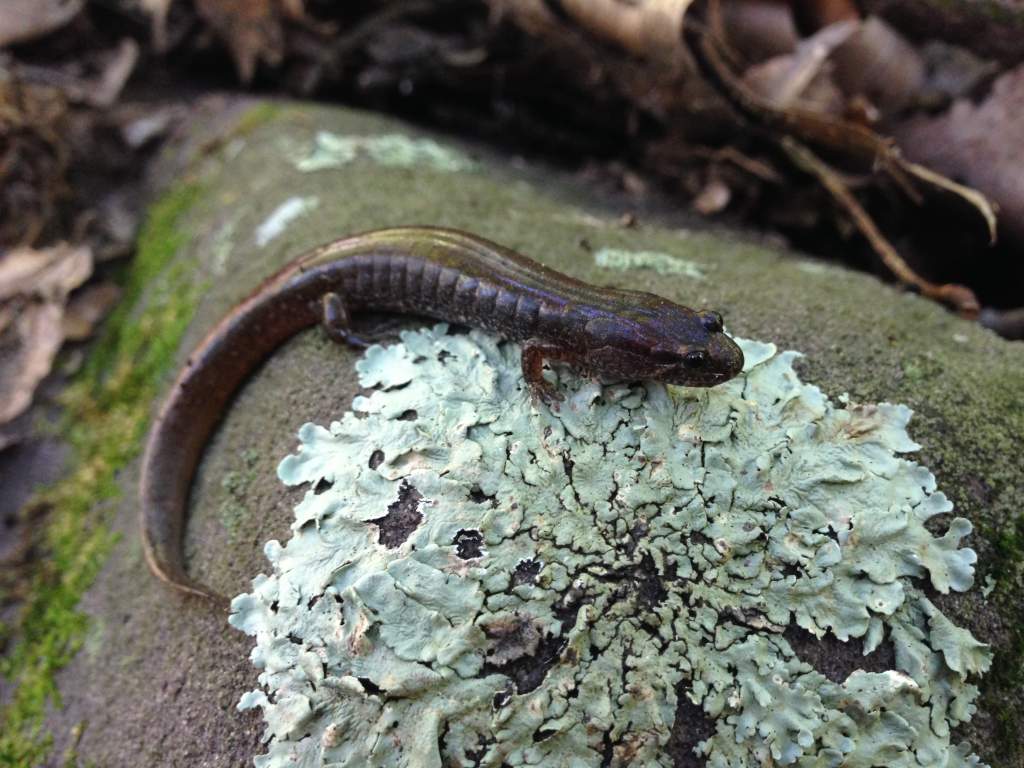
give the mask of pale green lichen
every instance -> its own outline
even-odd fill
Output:
[[[263,707],[269,749],[256,766],[668,766],[667,747],[682,695],[701,708],[715,730],[697,749],[714,768],[770,765],[918,768],[978,765],[968,745],[952,745],[950,728],[971,718],[978,689],[969,680],[988,669],[990,649],[941,614],[922,589],[945,592],[970,588],[975,554],[959,545],[970,524],[955,517],[937,537],[924,524],[952,511],[928,470],[898,455],[918,448],[905,432],[911,411],[899,405],[837,407],[793,372],[794,353],[744,340],[745,375],[712,391],[590,382],[566,374],[561,383],[567,396],[558,413],[532,406],[520,374],[517,348],[480,334],[450,335],[441,327],[403,335],[402,344],[371,348],[357,365],[362,385],[375,389],[328,429],[307,423],[300,431],[301,450],[281,463],[278,475],[289,485],[309,484],[287,546],[272,540],[265,549],[274,573],[255,578],[253,592],[234,599],[231,624],[257,637],[252,657],[264,688],[243,696],[240,707]],[[796,654],[781,632],[793,622],[818,636],[861,639],[866,652],[891,642],[897,669],[881,672],[854,671],[842,682],[831,681]]]
[[[398,167],[425,166],[444,172],[459,172],[473,170],[477,164],[458,150],[444,146],[433,140],[424,138],[415,139],[401,134],[385,134],[364,136],[342,135],[320,130],[315,136],[313,146],[292,151],[295,167],[302,173],[342,167],[361,157],[366,157],[380,165]]]
[[[318,207],[319,199],[314,196],[306,197],[292,196],[278,206],[257,228],[255,234],[255,243],[261,248],[282,234],[290,223]]]
[[[596,266],[620,270],[649,269],[663,275],[681,275],[697,280],[703,280],[705,276],[700,266],[692,261],[659,251],[633,251],[615,248],[602,248],[593,253]]]

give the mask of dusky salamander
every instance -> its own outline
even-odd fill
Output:
[[[581,373],[633,380],[648,379],[685,386],[709,387],[730,380],[743,369],[743,353],[723,332],[721,315],[713,311],[695,311],[652,294],[590,285],[545,267],[505,247],[461,231],[428,227],[404,227],[374,231],[340,239],[303,254],[271,277],[221,321],[199,345],[177,377],[149,433],[143,461],[140,489],[142,535],[147,562],[156,576],[184,592],[224,600],[188,576],[185,568],[183,539],[190,486],[205,445],[240,385],[271,352],[299,330],[320,323],[333,340],[361,347],[365,342],[350,331],[350,313],[366,309],[419,315],[480,328],[522,345],[522,374],[536,398],[551,405],[561,397],[542,376],[544,361],[564,361]]]

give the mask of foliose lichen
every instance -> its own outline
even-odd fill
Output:
[[[693,261],[659,251],[634,251],[615,248],[601,248],[594,253],[595,264],[600,267],[624,271],[636,269],[650,269],[661,275],[682,275],[695,280],[705,280],[704,270]]]
[[[743,376],[710,390],[590,382],[555,370],[567,398],[558,412],[533,406],[521,378],[517,348],[481,334],[450,335],[440,327],[404,334],[399,345],[371,348],[357,365],[362,385],[374,389],[331,427],[302,426],[299,452],[282,460],[278,474],[286,484],[311,486],[297,509],[292,540],[265,546],[274,573],[255,578],[252,592],[235,598],[230,623],[257,638],[252,657],[263,688],[246,694],[238,706],[263,708],[268,749],[256,766],[670,766],[666,748],[682,696],[701,708],[715,730],[697,749],[714,768],[778,765],[916,768],[979,765],[968,744],[952,744],[951,728],[971,718],[978,691],[972,680],[990,666],[989,648],[943,615],[926,595],[971,587],[975,553],[960,545],[971,524],[953,517],[938,537],[925,525],[953,509],[928,470],[900,456],[919,447],[906,434],[910,411],[901,405],[835,405],[793,371],[795,353],[740,339],[748,363]],[[798,657],[782,632],[794,624],[815,635],[862,642],[865,653],[891,643],[896,669],[880,672],[858,670],[836,683]]]
[[[289,152],[294,158],[295,167],[301,172],[310,172],[342,167],[364,156],[381,166],[406,167],[421,165],[443,172],[458,172],[474,170],[477,166],[473,160],[457,150],[427,138],[414,138],[397,133],[365,136],[340,135],[327,131],[317,131],[311,148],[290,148]]]

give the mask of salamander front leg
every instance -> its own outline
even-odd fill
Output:
[[[523,344],[521,359],[522,369],[524,378],[529,387],[534,398],[543,402],[554,410],[558,409],[557,403],[565,398],[548,381],[543,378],[543,366],[545,360],[557,360],[566,359],[566,354],[564,349],[558,346],[534,340],[528,340]]]
[[[333,341],[355,347],[366,349],[371,343],[351,332],[351,316],[342,298],[336,293],[330,292],[323,295],[321,299],[322,324],[328,337]]]

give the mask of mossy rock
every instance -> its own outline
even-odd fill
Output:
[[[147,272],[136,304],[115,318],[129,336],[154,296],[173,284],[192,320],[183,334],[173,317],[144,328],[150,345],[167,347],[164,382],[216,320],[281,264],[308,247],[342,235],[390,225],[425,224],[468,229],[585,280],[661,293],[688,305],[714,307],[724,314],[731,332],[804,353],[799,375],[834,399],[847,392],[853,401],[903,403],[915,411],[909,433],[922,447],[914,458],[936,474],[939,486],[976,528],[968,542],[978,553],[976,581],[990,589],[930,597],[947,617],[993,647],[993,671],[980,680],[979,712],[955,733],[993,766],[1022,765],[1024,630],[1022,603],[1024,530],[1024,345],[1008,343],[924,300],[857,274],[729,233],[713,232],[655,203],[626,220],[635,203],[584,191],[576,179],[384,119],[350,111],[302,106],[220,104],[201,107],[192,133],[164,158],[164,199],[177,205],[165,262]],[[260,720],[234,706],[257,678],[248,658],[252,643],[205,602],[179,596],[149,576],[143,559],[137,525],[137,460],[120,468],[109,528],[119,536],[82,604],[91,619],[76,656],[57,677],[63,707],[50,709],[44,729],[54,737],[50,761],[87,765],[239,766],[262,752]],[[301,491],[282,487],[274,470],[295,447],[295,431],[306,422],[324,424],[341,417],[360,388],[353,365],[358,356],[310,330],[283,346],[244,387],[206,453],[193,493],[187,544],[191,574],[227,595],[246,591],[253,576],[267,569],[262,545],[270,539],[286,540]],[[800,654],[831,678],[864,666],[859,645],[792,632],[786,635]],[[685,704],[676,717],[693,725],[668,745],[680,766],[701,764],[689,751],[705,723],[698,708]],[[142,387],[143,413],[157,406],[152,390]],[[94,367],[112,366],[120,358],[106,354]],[[135,454],[144,420],[130,434]]]

